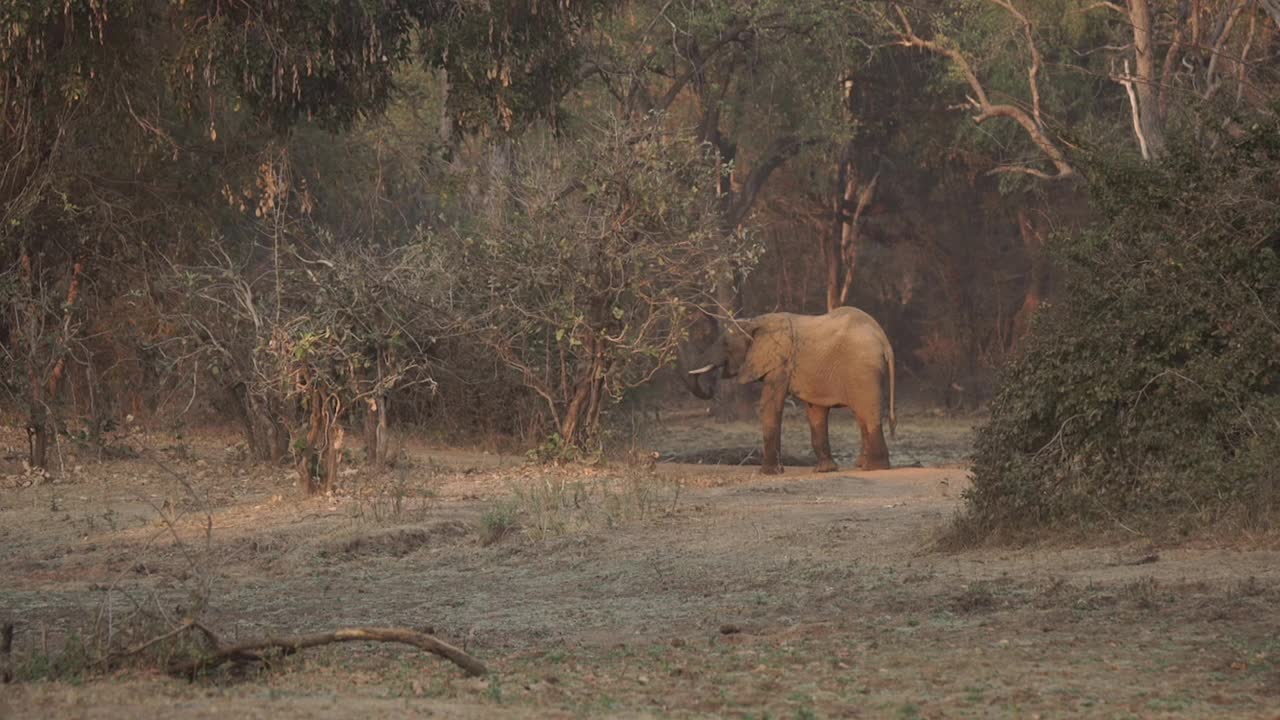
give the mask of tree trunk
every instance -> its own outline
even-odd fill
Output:
[[[833,227],[823,254],[827,263],[827,308],[828,312],[846,304],[853,286],[860,249],[863,216],[873,199],[878,182],[878,173],[864,185],[854,161],[846,156],[839,169],[837,194],[833,202]]]
[[[387,463],[387,398],[385,393],[381,392],[384,375],[384,366],[386,361],[381,350],[375,350],[374,365],[374,376],[371,380],[373,386],[368,390],[374,393],[366,398],[365,431],[365,441],[366,461],[372,466],[379,466]]]
[[[33,403],[30,414],[28,428],[29,452],[29,465],[34,468],[47,469],[47,462],[50,431],[47,414],[42,403]]]
[[[852,288],[860,249],[863,215],[874,197],[878,182],[879,172],[857,191],[857,201],[851,216],[846,216],[845,222],[841,235],[841,248],[845,270],[838,300],[839,307],[847,304],[849,294]],[[861,183],[857,173],[851,171],[849,185],[845,196],[851,196],[855,187]],[[846,213],[849,208],[846,203]]]
[[[853,285],[860,248],[862,217],[873,198],[878,181],[878,173],[864,186],[854,158],[854,144],[848,141],[843,149],[837,171],[837,179],[832,208],[832,229],[824,250],[824,258],[827,264],[826,273],[827,288],[826,301],[828,313],[846,304]],[[849,74],[843,81],[845,121],[852,126],[855,120],[853,109],[853,79]]]
[[[342,411],[340,403],[336,398],[326,397],[319,389],[312,389],[309,396],[309,419],[305,445],[297,460],[300,481],[308,495],[313,495],[330,492],[335,488],[344,440],[344,433],[339,424]]]
[[[256,460],[261,458],[263,451],[249,407],[249,401],[246,387],[242,384],[224,386],[224,391],[229,400],[230,407],[240,425],[250,457]]]
[[[245,383],[226,386],[225,391],[229,399],[231,408],[244,435],[249,457],[255,461],[279,464],[288,453],[290,434],[281,420],[278,410],[278,403],[253,395]]]
[[[333,491],[337,484],[338,471],[341,460],[341,451],[344,445],[345,435],[343,429],[334,422],[332,418],[328,418],[329,425],[325,440],[326,442],[322,472],[324,482],[322,491],[328,493]]]
[[[365,419],[365,446],[367,462],[372,466],[379,466],[387,463],[387,426],[386,397],[381,394],[368,400]]]
[[[47,468],[48,451],[55,428],[56,418],[50,418],[50,406],[57,402],[66,370],[66,353],[75,332],[73,325],[73,313],[78,300],[84,267],[84,261],[74,261],[67,292],[62,307],[62,314],[56,337],[50,338],[43,333],[43,324],[40,318],[45,311],[35,300],[37,276],[30,253],[23,252],[20,261],[20,276],[22,284],[30,293],[27,310],[28,344],[26,361],[29,387],[29,463],[32,467]],[[47,342],[54,348],[46,366],[42,361],[40,346]],[[47,375],[43,372],[43,367],[49,367]]]
[[[588,342],[593,346],[592,362],[582,373],[574,387],[574,393],[564,413],[559,433],[564,443],[579,448],[587,447],[594,439],[598,429],[599,417],[604,397],[603,386],[608,364],[603,348],[597,347],[598,341],[593,340]]]
[[[851,178],[851,162],[849,158],[850,148],[846,146],[843,157],[838,163],[836,172],[837,178],[835,195],[832,204],[832,228],[823,246],[823,255],[826,266],[826,305],[828,313],[840,306],[840,287],[843,265],[841,250],[845,231],[847,226],[845,209],[853,196],[856,181]]]
[[[1151,8],[1148,0],[1129,0],[1128,6],[1130,23],[1133,29],[1135,61],[1135,90],[1137,98],[1137,125],[1141,143],[1145,146],[1151,159],[1158,159],[1164,154],[1165,144],[1164,133],[1159,110],[1159,98],[1160,92],[1156,70],[1156,52],[1153,42],[1153,26]]]
[[[1030,263],[1029,275],[1023,301],[1018,311],[1014,314],[1012,331],[1010,339],[1012,347],[1016,347],[1029,330],[1031,319],[1043,301],[1048,282],[1049,261],[1044,249],[1044,237],[1024,207],[1018,209],[1018,221],[1021,238]]]

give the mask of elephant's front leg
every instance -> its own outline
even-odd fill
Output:
[[[813,449],[818,462],[816,468],[816,472],[829,472],[837,470],[838,466],[834,461],[830,449],[828,423],[830,408],[806,403],[806,409],[811,431],[811,440]]]
[[[760,472],[764,474],[781,474],[783,470],[780,460],[781,434],[781,425],[786,393],[786,384],[765,382],[759,408],[759,414],[762,425],[764,446],[762,464]]]

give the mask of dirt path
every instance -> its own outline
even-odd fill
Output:
[[[288,474],[242,466],[213,438],[163,459],[167,471],[148,458],[86,467],[64,483],[0,490],[0,621],[19,621],[19,657],[35,657],[109,613],[123,627],[137,605],[176,620],[206,599],[205,620],[229,637],[364,624],[426,627],[480,656],[499,672],[490,680],[467,680],[451,666],[402,648],[349,646],[306,651],[247,681],[220,678],[197,686],[137,672],[81,684],[33,681],[0,689],[0,717],[343,717],[357,716],[669,717],[1275,717],[1280,708],[1280,552],[1197,546],[1163,549],[1144,545],[932,553],[928,544],[954,511],[967,479],[960,467],[817,475],[792,467],[782,477],[761,477],[748,468],[677,465],[543,470],[491,455],[414,448],[414,464],[376,480],[351,475],[352,497],[296,502]]]

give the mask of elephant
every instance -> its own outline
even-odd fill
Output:
[[[723,378],[735,378],[741,384],[763,381],[759,411],[763,432],[764,452],[761,473],[780,474],[781,424],[785,400],[789,394],[805,404],[819,473],[838,470],[829,446],[828,419],[831,407],[848,407],[853,411],[861,430],[862,450],[857,465],[862,470],[888,469],[890,464],[882,426],[882,384],[887,371],[889,392],[888,419],[891,437],[896,434],[894,353],[884,330],[870,315],[854,307],[841,307],[819,316],[779,312],[727,323],[727,329],[691,364],[700,366],[686,372],[686,383],[695,396],[710,398],[700,379],[719,369]]]

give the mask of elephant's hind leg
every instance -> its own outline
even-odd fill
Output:
[[[884,437],[880,414],[880,397],[878,391],[861,396],[852,407],[860,429],[862,447],[858,462],[859,469],[866,470],[888,469],[890,466],[888,449]]]
[[[858,424],[860,432],[860,452],[856,462],[857,469],[865,469],[866,464],[867,450],[869,443],[867,429],[865,423],[855,414],[855,418]]]
[[[862,427],[863,449],[860,457],[859,466],[861,470],[877,470],[890,468],[889,455],[883,433],[883,427],[878,423],[871,427],[867,427],[859,418],[859,423]]]
[[[811,431],[811,442],[817,461],[816,472],[830,472],[839,469],[833,459],[830,448],[828,423],[830,408],[806,403],[806,409]]]

